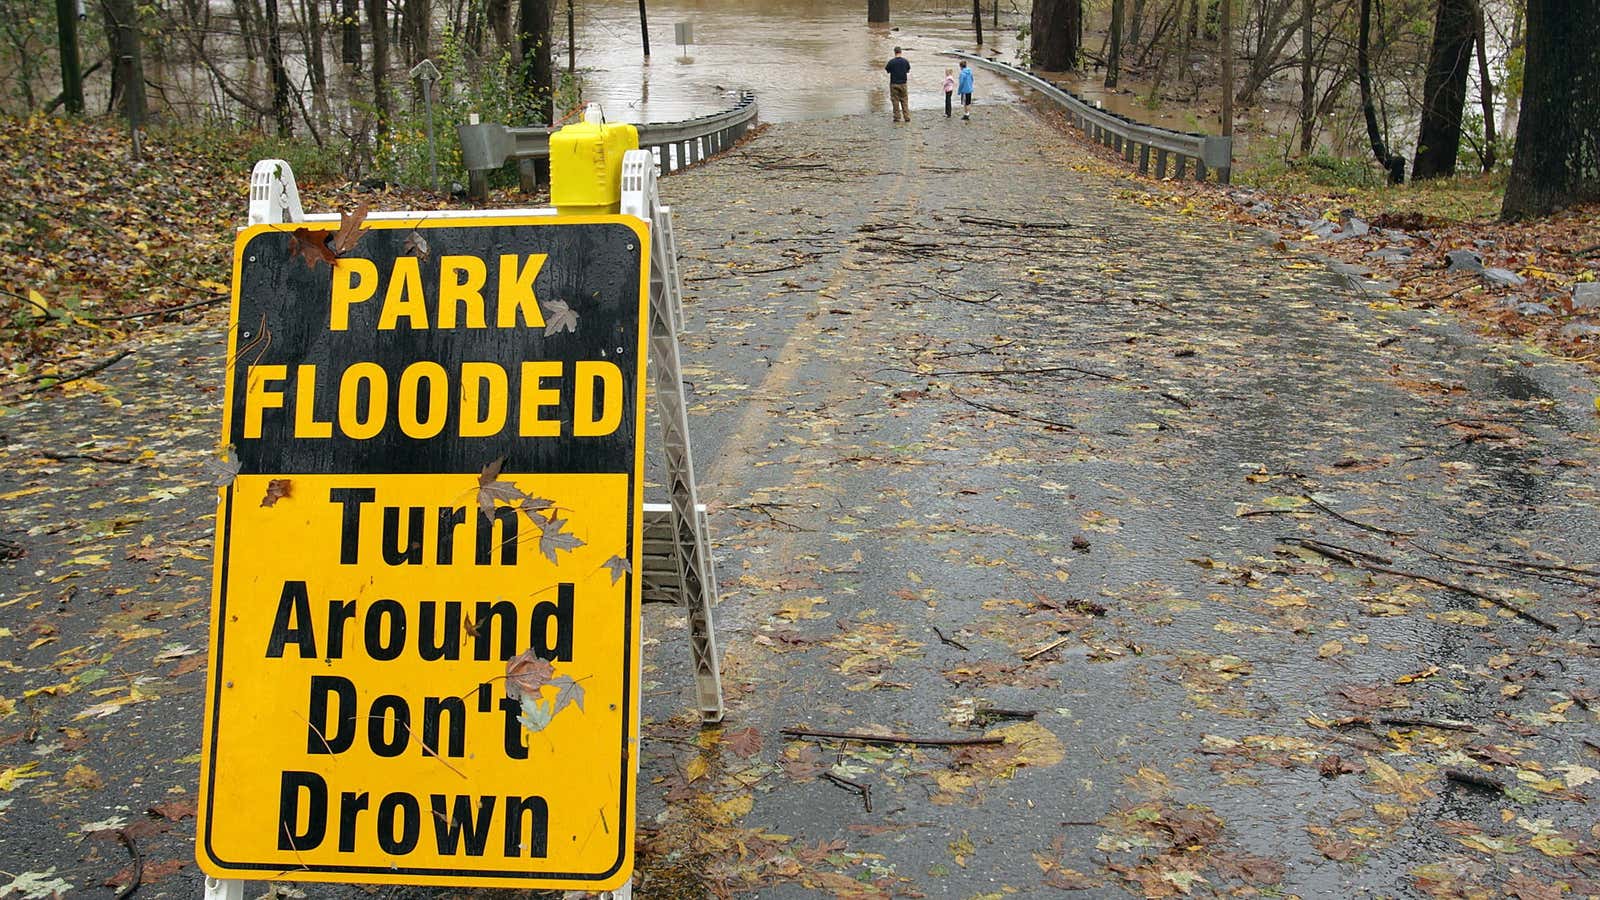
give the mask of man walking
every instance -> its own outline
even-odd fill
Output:
[[[890,96],[893,113],[893,122],[909,121],[908,84],[909,61],[902,56],[902,47],[896,46],[894,50],[894,57],[886,63],[885,70],[889,73],[890,85]]]
[[[963,109],[963,120],[969,120],[974,83],[974,73],[965,60],[960,62],[959,76],[957,89]]]

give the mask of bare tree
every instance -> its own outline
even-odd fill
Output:
[[[1373,155],[1385,169],[1390,184],[1403,184],[1405,176],[1405,157],[1390,152],[1380,130],[1371,86],[1369,44],[1371,29],[1372,0],[1360,0],[1360,16],[1357,45],[1357,70],[1363,114]]]

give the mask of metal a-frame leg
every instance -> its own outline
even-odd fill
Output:
[[[712,608],[717,592],[705,521],[696,514],[698,503],[677,337],[682,325],[681,291],[670,209],[659,204],[653,155],[647,151],[629,151],[623,159],[621,211],[652,222],[649,364],[655,369],[656,402],[662,425],[677,562],[683,588],[682,600],[688,619],[698,708],[704,724],[720,723],[725,712]]]

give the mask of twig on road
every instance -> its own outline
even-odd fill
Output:
[[[940,630],[938,626],[931,626],[933,631],[942,643],[959,649],[965,651],[970,651],[969,647],[953,639],[948,637]]]
[[[829,772],[825,772],[821,775],[833,784],[857,794],[862,799],[866,812],[872,813],[871,785]]]
[[[780,731],[785,736],[798,739],[830,740],[876,744],[903,744],[921,746],[958,746],[1002,744],[1004,738],[983,736],[973,737],[939,738],[892,734],[883,735],[866,733],[825,731],[800,728],[785,728]]]
[[[1469,586],[1422,573],[1396,568],[1391,565],[1365,561],[1358,556],[1342,553],[1337,549],[1330,550],[1327,545],[1317,546],[1318,542],[1307,539],[1293,539],[1293,542],[1326,556],[1360,569],[1414,579],[1435,585],[1439,587],[1483,600],[1508,611],[1522,619],[1550,631],[1559,633],[1559,626],[1515,605],[1507,600]]]
[[[37,454],[44,458],[56,461],[63,461],[73,459],[80,459],[92,461],[119,464],[132,464],[135,460],[128,458],[76,453],[58,453],[46,450],[42,450]]]
[[[135,892],[142,882],[144,863],[144,857],[133,836],[126,827],[115,830],[118,840],[127,848],[132,858],[130,882],[119,888],[115,896],[119,900],[124,900]]]
[[[1339,520],[1358,528],[1375,533],[1396,537],[1408,537],[1413,536],[1418,532],[1410,531],[1397,531],[1365,523],[1351,518],[1331,508],[1317,500],[1309,494],[1304,494],[1305,499],[1320,510]]]
[[[970,399],[951,389],[950,395],[960,401],[973,407],[1019,419],[1030,421],[1065,430],[1073,430],[1076,426],[1071,424],[1034,416],[1018,411],[990,405]]]
[[[24,396],[30,395],[90,376],[110,367],[133,353],[133,350],[129,349],[120,352],[106,360],[60,378],[49,385],[42,385],[20,392]]]
[[[1065,644],[1073,637],[1070,633],[1049,644],[1020,656],[1023,661],[1030,661]]]
[[[1450,781],[1465,784],[1500,793],[1505,793],[1506,785],[1496,778],[1480,773],[1457,769],[1444,769],[1444,775]]]

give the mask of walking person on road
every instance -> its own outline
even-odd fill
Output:
[[[970,120],[970,109],[974,85],[974,73],[965,60],[960,62],[960,70],[957,90],[960,96],[963,109],[963,120]]]
[[[952,96],[956,86],[956,80],[951,69],[947,68],[943,81],[946,118],[952,117]]]
[[[904,121],[909,122],[908,88],[907,84],[910,67],[909,61],[902,56],[902,47],[896,46],[894,50],[894,57],[886,64],[885,69],[889,74],[891,103],[893,111],[893,121],[897,122]]]

